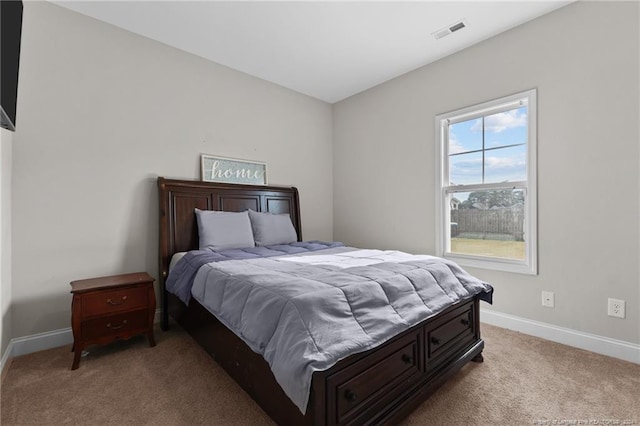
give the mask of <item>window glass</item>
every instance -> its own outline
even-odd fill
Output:
[[[485,190],[463,193],[454,193],[451,198],[454,202],[451,206],[450,212],[451,234],[450,244],[452,253],[464,254],[520,260],[525,260],[524,206],[525,202],[524,192],[520,190],[505,190]]]
[[[439,190],[437,198],[437,254],[451,258],[462,265],[532,274],[537,274],[537,262],[536,123],[536,90],[531,90],[436,116],[437,161]]]
[[[527,156],[526,146],[514,146],[516,147],[501,148],[485,151],[484,166],[484,183],[499,182],[510,182],[526,180],[526,154]]]
[[[482,132],[476,130],[478,125],[483,126],[480,118],[466,121],[453,124],[449,126],[449,154],[456,154],[473,151],[477,151],[483,149],[482,140]]]
[[[484,117],[484,127],[485,149],[514,144],[526,144],[527,136],[527,106],[522,107],[494,114]]]
[[[527,107],[525,106],[449,125],[448,139],[449,173],[449,185],[476,184],[495,182],[520,181],[526,179],[527,131]]]
[[[482,152],[476,152],[454,155],[449,157],[450,185],[455,185],[479,183],[482,182]]]

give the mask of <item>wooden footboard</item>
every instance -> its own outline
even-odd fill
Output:
[[[443,383],[468,362],[480,357],[485,343],[480,339],[478,302],[477,298],[457,304],[395,337],[379,347],[347,358],[328,370],[314,373],[311,394],[306,415],[302,414],[278,385],[266,361],[223,325],[193,298],[187,309],[170,309],[177,314],[176,320],[263,409],[279,425],[340,425],[374,423],[394,423],[409,414]],[[175,296],[169,295],[170,305],[185,307]]]

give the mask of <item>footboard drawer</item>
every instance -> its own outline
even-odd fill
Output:
[[[422,363],[422,332],[414,331],[399,339],[388,346],[375,351],[365,358],[351,365],[328,377],[327,382],[327,408],[328,414],[327,419],[329,424],[341,424],[362,423],[360,419],[370,410],[396,398],[409,386],[418,380],[424,370]]]
[[[449,354],[462,350],[473,343],[476,339],[476,317],[473,303],[470,302],[461,306],[447,314],[442,318],[425,328],[425,339],[427,346],[427,368],[433,368],[443,359]]]

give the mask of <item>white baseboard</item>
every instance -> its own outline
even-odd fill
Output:
[[[4,379],[7,373],[9,367],[13,358],[11,355],[11,344],[9,343],[0,360],[0,383],[4,382]]]
[[[574,347],[640,364],[640,345],[552,325],[507,314],[481,309],[481,322],[519,332]],[[10,358],[56,347],[72,344],[73,340],[71,328],[67,328],[13,339],[12,338],[0,362],[0,371],[4,370],[5,365]],[[161,312],[157,310],[155,316],[155,323],[159,322]]]
[[[593,334],[578,331],[511,315],[498,312],[481,309],[481,322],[516,331],[555,342],[578,348],[613,357],[638,364],[640,364],[640,345]]]
[[[66,329],[61,329],[13,339],[8,343],[12,353],[11,356],[15,357],[52,348],[73,344],[73,337],[71,328],[64,328]]]
[[[73,336],[71,327],[37,334],[18,338],[11,339],[0,361],[0,371],[3,371],[6,364],[10,358],[71,344],[73,343]],[[154,323],[159,323],[161,312],[158,308],[155,313],[154,319]]]
[[[56,347],[73,344],[73,337],[71,328],[66,328],[23,337],[11,339],[0,362],[0,371],[4,370],[7,361],[11,358]]]

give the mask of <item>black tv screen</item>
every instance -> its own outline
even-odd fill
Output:
[[[1,84],[0,88],[1,116],[1,127],[15,131],[18,82],[18,77],[23,9],[22,1],[4,0],[0,0],[0,76]]]

